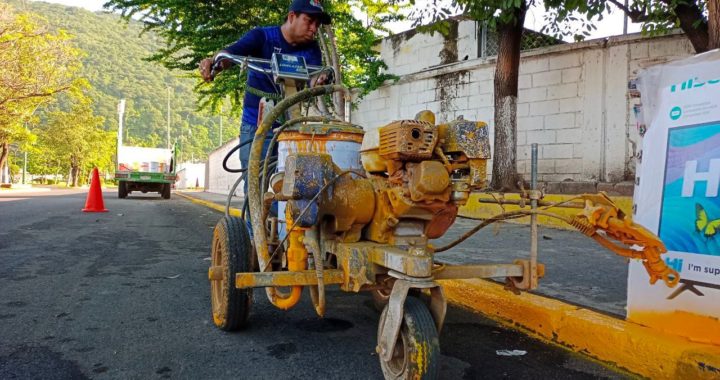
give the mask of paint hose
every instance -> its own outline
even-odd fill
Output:
[[[315,87],[303,90],[284,99],[275,106],[265,117],[256,131],[251,148],[249,160],[248,177],[249,184],[247,197],[248,197],[254,243],[261,271],[266,271],[270,263],[270,257],[268,249],[267,235],[264,228],[262,193],[260,178],[260,165],[253,165],[260,162],[264,141],[274,122],[291,107],[310,98],[324,95],[339,91],[347,91],[346,87],[339,85],[328,85]],[[275,288],[266,288],[266,293],[270,302],[274,304]]]

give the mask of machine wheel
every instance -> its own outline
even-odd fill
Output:
[[[167,183],[168,184],[163,184],[161,192],[162,198],[166,199],[170,199],[171,197],[171,184]]]
[[[118,198],[122,199],[126,198],[128,194],[127,187],[127,182],[123,181],[119,181],[118,186]]]
[[[438,335],[435,323],[426,305],[416,297],[408,296],[405,302],[403,320],[392,358],[388,361],[384,361],[380,355],[380,363],[385,379],[435,379],[439,377],[440,361],[440,352]],[[386,307],[380,317],[380,325],[381,327],[387,313]],[[380,339],[380,328],[378,334],[378,342]]]
[[[253,299],[253,289],[235,289],[235,273],[253,272],[253,250],[246,224],[241,218],[226,216],[219,221],[214,230],[212,248],[210,275],[212,314],[215,325],[223,331],[232,331],[244,327],[247,322]]]

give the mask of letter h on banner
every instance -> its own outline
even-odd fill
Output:
[[[698,162],[695,160],[687,161],[685,165],[684,175],[682,191],[682,197],[692,197],[694,192],[695,183],[701,181],[706,181],[707,183],[705,195],[707,197],[717,197],[720,184],[720,159],[711,159],[709,163],[709,170],[706,172],[698,172],[697,170]]]

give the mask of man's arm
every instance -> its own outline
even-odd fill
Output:
[[[206,82],[211,82],[214,78],[212,71],[212,66],[216,56],[220,53],[227,53],[235,55],[248,56],[258,56],[261,52],[262,47],[265,42],[265,36],[261,29],[257,28],[247,33],[236,42],[215,54],[212,58],[207,58],[202,60],[199,65],[199,70],[202,77]],[[216,70],[215,74],[234,65],[232,62],[224,60],[220,62]]]

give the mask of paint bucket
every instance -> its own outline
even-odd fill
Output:
[[[363,172],[360,154],[360,150],[363,139],[364,132],[361,127],[349,124],[311,123],[288,128],[278,136],[278,161],[277,172],[283,172],[285,168],[285,161],[290,154],[297,153],[311,152],[329,154],[335,165],[344,170],[353,169]],[[280,239],[283,239],[286,233],[285,214],[286,202],[278,202],[278,231]]]

